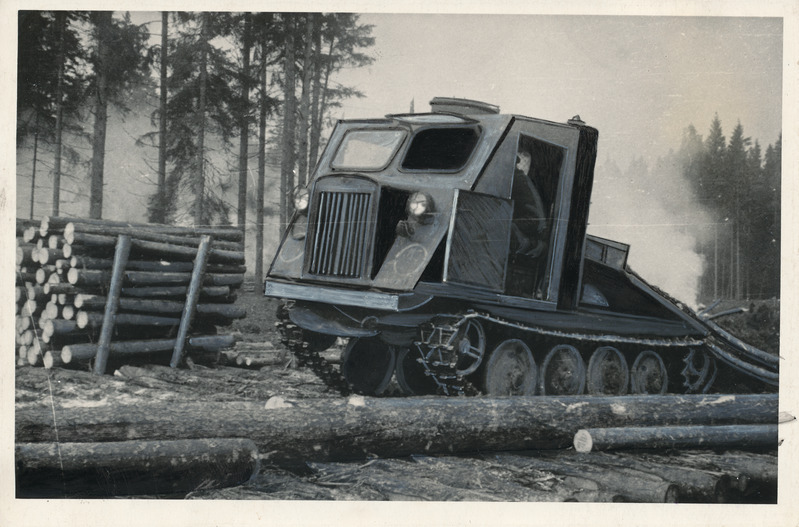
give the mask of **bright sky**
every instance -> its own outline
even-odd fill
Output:
[[[407,111],[413,98],[416,111],[426,111],[433,96],[459,96],[498,104],[502,111],[564,121],[576,114],[600,130],[600,159],[608,155],[624,166],[632,155],[655,158],[678,146],[683,128],[692,122],[701,134],[706,134],[712,117],[718,113],[727,136],[739,119],[747,136],[759,139],[763,147],[777,140],[781,125],[782,49],[782,20],[774,18],[663,17],[488,15],[440,15],[366,14],[361,21],[373,25],[375,63],[371,67],[342,73],[340,82],[362,89],[367,98],[346,102],[341,112],[346,118],[374,116]]]

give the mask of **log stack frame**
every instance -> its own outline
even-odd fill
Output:
[[[40,222],[17,219],[16,336],[17,366],[42,365],[49,367],[67,364],[73,359],[91,363],[96,374],[105,373],[109,355],[122,357],[145,353],[165,353],[164,340],[172,340],[170,366],[176,367],[183,362],[187,351],[220,352],[236,343],[233,335],[216,335],[216,326],[229,326],[234,319],[246,317],[244,310],[234,305],[236,290],[244,283],[245,263],[242,231],[235,227],[209,227],[197,228],[61,217],[45,217]],[[212,336],[196,329],[213,325]],[[93,348],[94,356],[87,358],[87,348]],[[78,353],[70,353],[72,345],[77,346]]]

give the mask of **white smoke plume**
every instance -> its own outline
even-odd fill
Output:
[[[678,157],[671,153],[650,169],[641,158],[634,159],[624,172],[611,160],[606,159],[597,163],[589,220],[588,233],[630,244],[629,266],[649,282],[692,307],[698,307],[699,280],[707,263],[696,249],[698,242],[705,240],[712,226],[710,217],[693,194],[690,183],[684,179]]]

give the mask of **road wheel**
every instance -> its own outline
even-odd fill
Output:
[[[555,346],[546,356],[541,368],[540,377],[540,394],[545,395],[581,395],[585,389],[586,373],[585,364],[578,350],[574,346],[564,344]]]
[[[631,371],[631,392],[637,394],[665,394],[668,387],[668,377],[665,365],[661,357],[653,351],[646,350],[639,353],[634,362]]]
[[[485,393],[489,395],[535,395],[538,374],[538,368],[529,347],[519,339],[510,339],[501,342],[491,354],[485,368],[484,381]]]
[[[622,353],[614,347],[604,346],[598,348],[592,355],[589,361],[587,373],[587,390],[589,394],[598,395],[622,395],[627,393],[629,385],[629,367]]]

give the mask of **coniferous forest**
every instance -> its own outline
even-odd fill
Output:
[[[763,150],[758,140],[746,136],[742,124],[738,122],[727,139],[717,115],[711,122],[707,136],[703,139],[692,125],[685,129],[679,153],[683,174],[700,202],[711,217],[711,231],[696,248],[706,261],[705,270],[700,281],[699,296],[709,302],[715,299],[761,299],[780,296],[780,239],[781,137]]]
[[[256,225],[254,274],[263,275],[264,214],[279,214],[281,225],[290,213],[292,189],[306,180],[324,145],[324,134],[343,99],[364,96],[355,88],[335,82],[336,73],[345,68],[358,68],[373,62],[368,50],[374,43],[370,26],[359,23],[359,15],[344,13],[161,13],[160,24],[135,24],[127,12],[19,11],[18,20],[17,151],[26,153],[17,162],[18,184],[23,180],[32,216],[44,214],[60,215],[65,202],[90,218],[113,217],[115,211],[104,208],[103,195],[117,190],[107,188],[106,140],[111,113],[123,120],[134,109],[149,113],[151,128],[134,138],[155,176],[149,181],[146,220],[151,222],[202,225],[215,224]],[[274,205],[263,200],[266,193],[279,196]],[[161,30],[158,36],[148,28]]]

